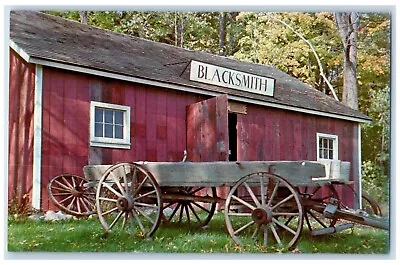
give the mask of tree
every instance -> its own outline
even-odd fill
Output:
[[[343,103],[353,109],[358,110],[358,100],[357,77],[357,44],[358,22],[358,14],[354,12],[350,12],[346,13],[335,13],[335,20],[337,27],[343,46],[343,73],[344,79],[343,84],[342,103]]]

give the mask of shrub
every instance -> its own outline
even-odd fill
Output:
[[[363,191],[371,196],[381,204],[387,204],[389,200],[389,183],[388,176],[384,174],[384,171],[382,167],[376,164],[371,161],[364,161],[362,164],[362,187]]]

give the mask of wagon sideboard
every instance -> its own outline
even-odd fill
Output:
[[[305,185],[318,184],[327,180],[338,179],[344,180],[348,179],[349,170],[345,170],[349,167],[349,162],[340,162],[339,167],[343,168],[337,172],[342,175],[336,176],[331,176],[329,172],[336,173],[331,170],[335,168],[330,165],[324,163],[309,161],[247,161],[227,162],[220,161],[216,162],[139,162],[135,163],[152,174],[160,186],[213,186],[232,185],[245,176],[252,173],[261,172],[266,172],[280,176],[287,180],[294,186]],[[84,167],[84,172],[87,179],[92,181],[99,180],[103,174],[111,165],[89,165]]]

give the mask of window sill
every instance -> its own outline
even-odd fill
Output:
[[[129,149],[131,148],[131,144],[129,143],[121,143],[103,142],[91,141],[90,144],[91,147],[97,147],[112,148],[125,149]]]

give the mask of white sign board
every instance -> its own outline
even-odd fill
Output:
[[[204,63],[192,60],[191,63],[190,76],[190,80],[205,83],[239,90],[254,93],[270,96],[273,96],[274,93],[275,79],[266,77],[259,76],[247,73],[226,68]]]

